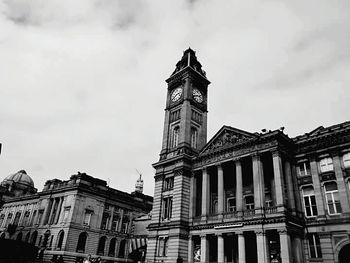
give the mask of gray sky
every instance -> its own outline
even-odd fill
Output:
[[[195,51],[210,81],[208,135],[209,139],[225,124],[252,132],[285,126],[287,135],[294,136],[308,132],[321,125],[327,126],[349,120],[350,56],[350,0],[336,1],[323,0],[311,1],[255,0],[247,1],[219,0],[175,1],[153,0],[146,1],[100,0],[0,0],[0,142],[4,145],[0,161],[0,179],[23,168],[35,180],[35,186],[41,191],[46,180],[56,178],[66,180],[78,170],[111,182],[110,186],[129,192],[133,191],[138,169],[144,174],[145,193],[153,195],[154,173],[151,164],[157,161],[161,146],[166,90],[165,80],[172,72],[183,51],[190,46]]]

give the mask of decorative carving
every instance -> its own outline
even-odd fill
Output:
[[[320,174],[320,178],[321,182],[333,180],[336,180],[335,173],[333,171],[329,171],[331,172],[328,172]]]
[[[311,174],[310,176],[306,176],[300,177],[298,179],[298,184],[300,185],[311,184],[313,183]]]
[[[216,140],[209,145],[205,152],[209,152],[214,150],[225,146],[229,146],[251,139],[251,138],[235,132],[231,131],[225,130]]]

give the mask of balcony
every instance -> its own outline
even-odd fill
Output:
[[[312,176],[310,175],[305,175],[307,176],[298,177],[298,185],[302,185],[311,184],[313,183],[312,178]]]

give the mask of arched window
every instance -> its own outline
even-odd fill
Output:
[[[106,237],[104,236],[100,238],[98,245],[97,254],[100,255],[104,255],[105,244],[106,242]]]
[[[2,234],[1,232],[0,239],[5,239],[5,233],[3,232]]]
[[[56,248],[58,249],[56,250],[61,250],[63,242],[64,236],[64,232],[65,231],[61,230],[58,235],[58,239]]]
[[[196,128],[192,127],[191,130],[191,147],[195,149],[197,148],[197,146],[198,132]]]
[[[87,234],[88,233],[84,232],[79,235],[76,251],[77,252],[83,253],[85,252],[85,248],[87,239]]]
[[[109,245],[108,256],[113,257],[115,256],[116,238],[112,238],[110,241]]]
[[[21,233],[23,232],[19,232],[16,238],[17,241],[22,241],[23,234]]]
[[[303,195],[304,205],[305,211],[305,215],[308,217],[313,216],[317,216],[317,208],[314,190],[312,186],[307,186],[309,187],[305,187],[302,189]]]
[[[339,195],[337,187],[337,184],[334,182],[328,182],[327,184],[326,182],[324,186],[325,190],[326,200],[327,204],[328,212],[330,215],[333,214],[338,214],[342,212],[340,202]]]
[[[123,258],[125,257],[125,250],[126,244],[126,240],[122,240],[120,243],[118,257]]]
[[[37,231],[34,231],[31,236],[31,240],[30,243],[34,245],[35,245],[38,233]]]
[[[25,238],[24,242],[28,243],[30,238],[30,232],[28,232],[25,237]]]
[[[172,137],[172,148],[174,148],[178,146],[179,134],[179,130],[180,132],[179,126],[177,126],[173,128]]]

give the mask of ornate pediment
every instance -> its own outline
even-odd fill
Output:
[[[224,126],[224,127],[220,129],[218,133],[211,139],[203,149],[200,155],[204,154],[218,150],[221,148],[227,148],[241,143],[252,139],[256,138],[256,135],[251,133],[234,128],[226,126]]]

